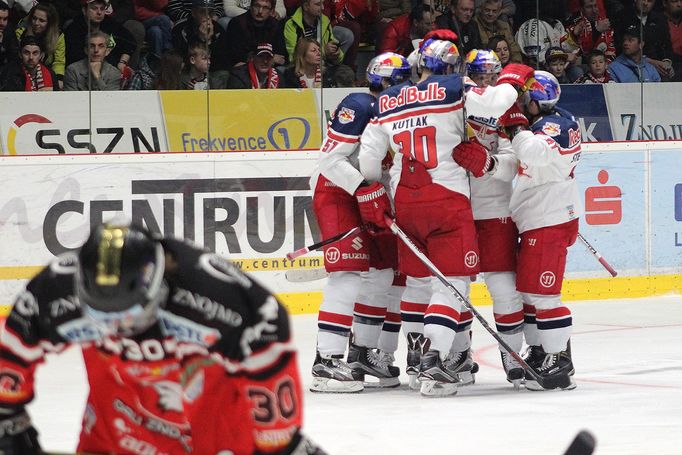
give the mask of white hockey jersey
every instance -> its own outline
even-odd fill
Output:
[[[518,161],[509,140],[498,135],[498,126],[497,119],[493,117],[488,118],[469,116],[468,121],[469,130],[468,135],[471,140],[475,140],[485,147],[495,158],[497,162],[493,170],[478,178],[470,177],[471,201],[472,209],[475,220],[480,220],[509,217],[511,213],[509,206],[513,188],[512,183],[518,169]]]
[[[371,108],[376,99],[373,95],[366,93],[352,93],[345,97],[339,104],[333,114],[328,127],[326,136],[321,148],[316,168],[310,180],[310,188],[315,190],[319,176],[323,176],[332,184],[341,188],[352,196],[364,178],[359,171],[358,156],[360,137],[372,115]]]
[[[517,100],[517,92],[510,84],[503,84],[485,89],[475,88],[468,91],[463,99],[462,78],[457,75],[434,75],[419,83],[409,82],[389,88],[382,93],[373,108],[373,117],[362,135],[359,157],[360,171],[367,180],[375,181],[381,178],[381,162],[390,147],[396,152],[390,172],[392,193],[395,194],[402,170],[402,155],[408,156],[424,164],[433,182],[469,197],[469,185],[466,170],[457,165],[452,156],[452,149],[459,144],[465,134],[464,115],[498,118]]]
[[[531,130],[518,133],[511,143],[520,163],[517,180],[510,203],[512,217],[521,233],[537,228],[561,224],[577,218],[581,215],[582,211],[574,174],[574,170],[579,161],[581,152],[581,134],[579,126],[571,114],[557,107],[555,112],[542,117],[532,124]]]

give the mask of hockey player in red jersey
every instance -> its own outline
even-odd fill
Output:
[[[397,222],[423,249],[429,258],[464,296],[468,296],[470,276],[479,271],[479,254],[469,196],[468,170],[477,177],[489,171],[494,164],[484,147],[477,143],[461,142],[466,137],[464,109],[468,115],[498,118],[515,102],[519,94],[533,83],[533,70],[525,65],[511,64],[502,72],[499,85],[485,89],[473,88],[465,94],[461,76],[453,73],[461,63],[456,47],[452,42],[430,38],[420,43],[418,64],[422,79],[416,84],[409,83],[387,89],[380,96],[375,106],[372,119],[362,135],[360,155],[360,170],[367,180],[375,182],[380,178],[381,162],[389,148],[396,150],[391,173],[391,190],[395,198],[395,213]],[[424,334],[428,341],[423,346],[429,350],[421,356],[419,375],[422,395],[447,395],[456,393],[459,380],[456,375],[472,369],[473,363],[469,355],[470,337],[455,337],[455,332],[467,331],[473,317],[439,281],[430,277],[429,271],[407,247],[399,243],[399,267],[408,277],[406,294],[416,282],[431,285],[432,292],[424,319]],[[360,211],[364,220],[385,228],[384,216],[392,212],[387,195],[375,186],[375,191],[366,191],[360,202]]]
[[[79,251],[58,256],[30,282],[16,300],[0,339],[0,368],[3,386],[0,390],[0,452],[9,455],[29,455],[41,453],[36,434],[25,407],[34,397],[34,372],[47,353],[60,351],[73,344],[81,345],[90,387],[78,448],[78,453],[155,454],[258,454],[320,453],[300,432],[302,421],[302,393],[286,311],[270,293],[219,256],[177,240],[156,238],[144,229],[124,222],[97,226]]]
[[[567,389],[575,388],[574,373],[570,347],[572,320],[571,311],[561,302],[560,295],[566,263],[567,249],[577,239],[579,218],[581,211],[578,191],[574,175],[581,153],[581,132],[578,124],[570,113],[557,107],[561,91],[560,85],[554,76],[544,71],[535,71],[535,77],[542,87],[528,92],[522,99],[522,110],[514,107],[500,119],[500,123],[512,141],[513,149],[520,162],[517,181],[510,202],[512,217],[522,235],[517,266],[517,289],[522,293],[526,321],[524,333],[529,349],[526,361],[543,376],[570,375],[571,382]],[[526,374],[525,387],[532,390],[544,390],[536,381]]]
[[[521,296],[516,289],[516,258],[518,246],[518,231],[512,219],[509,204],[512,192],[512,182],[518,170],[518,162],[508,138],[499,136],[497,119],[493,117],[468,116],[471,139],[480,143],[489,151],[495,163],[491,170],[479,178],[470,178],[472,209],[478,236],[480,256],[480,267],[487,288],[493,300],[493,311],[497,330],[506,343],[518,353],[522,349],[524,316]],[[466,57],[466,68],[468,77],[479,87],[483,88],[495,85],[502,69],[500,61],[496,54],[489,50],[471,50]],[[500,347],[502,362],[508,380],[518,389],[524,377],[524,371],[516,360]]]
[[[399,385],[399,368],[393,365],[393,353],[397,348],[399,325],[397,309],[401,293],[396,286],[392,286],[397,260],[397,250],[395,236],[385,232],[374,235],[365,231],[325,247],[325,269],[330,272],[318,318],[317,354],[312,369],[313,380],[311,390],[317,392],[360,392],[366,386],[394,387]],[[409,79],[412,70],[404,57],[393,53],[384,53],[376,57],[369,63],[367,71],[370,93],[352,93],[342,100],[335,111],[320,151],[317,168],[310,183],[314,191],[313,205],[323,238],[331,237],[362,224],[355,193],[361,194],[363,178],[358,169],[357,157],[360,137],[370,118],[371,108],[381,90]],[[354,334],[349,350],[347,364],[343,359],[352,325]],[[372,376],[378,380],[370,382],[366,376]],[[384,189],[380,182],[376,188]]]

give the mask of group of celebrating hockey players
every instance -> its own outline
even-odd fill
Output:
[[[561,90],[553,75],[516,63],[502,68],[493,51],[473,50],[464,59],[468,76],[459,73],[462,63],[451,31],[435,30],[426,35],[410,60],[393,53],[380,54],[368,65],[369,94],[355,93],[345,98],[334,112],[312,181],[314,207],[323,237],[328,238],[362,225],[361,232],[325,247],[325,266],[330,273],[318,319],[318,338],[311,390],[318,392],[360,392],[365,387],[397,387],[401,370],[394,364],[401,325],[407,337],[407,370],[411,386],[427,396],[453,395],[459,386],[473,383],[478,368],[471,351],[472,314],[386,226],[392,217],[463,296],[468,297],[471,278],[481,272],[493,300],[494,319],[500,336],[517,354],[528,344],[524,361],[542,378],[566,376],[565,389],[575,388],[570,347],[571,311],[559,299],[568,247],[576,241],[580,208],[573,172],[580,156],[581,131],[571,115],[556,106]],[[16,300],[0,337],[0,454],[42,454],[26,405],[34,398],[35,370],[48,353],[58,353],[72,345],[81,345],[90,388],[78,448],[79,453],[197,454],[323,454],[302,432],[302,394],[287,314],[274,296],[223,258],[178,240],[160,238],[129,222],[112,222],[94,227],[81,249],[58,256],[30,282]],[[507,350],[499,349],[508,382],[534,390],[544,389]],[[411,82],[413,65],[420,78]]]
[[[364,231],[325,247],[325,266],[329,274],[318,319],[317,353],[312,369],[312,392],[360,392],[365,387],[398,387],[400,368],[394,365],[400,322],[407,339],[407,371],[411,386],[426,396],[455,395],[459,386],[472,384],[478,368],[471,351],[473,315],[406,245],[388,230],[387,216],[403,230],[462,296],[468,297],[472,277],[481,273],[492,298],[495,323],[500,337],[518,354],[528,344],[523,359],[541,378],[566,377],[564,390],[575,388],[570,347],[571,312],[560,300],[567,250],[577,239],[580,206],[573,172],[580,156],[581,130],[571,114],[557,107],[561,89],[554,75],[519,64],[509,64],[503,69],[494,51],[473,49],[462,62],[455,44],[457,37],[447,29],[429,32],[409,59],[390,52],[376,56],[366,69],[371,94],[352,93],[341,101],[332,117],[311,184],[315,211],[324,239],[363,225]],[[501,358],[507,380],[517,388],[545,390],[511,354],[500,347]],[[411,80],[413,65],[420,79],[416,83]]]

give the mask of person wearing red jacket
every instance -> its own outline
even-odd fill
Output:
[[[146,32],[146,40],[154,54],[160,57],[164,52],[173,48],[171,30],[173,25],[171,19],[163,13],[168,4],[168,0],[134,0],[134,4],[135,18],[144,24]]]
[[[434,29],[435,19],[434,14],[429,5],[423,4],[413,8],[411,13],[399,17],[390,22],[386,28],[380,41],[379,52],[394,52],[407,57],[415,48],[413,44],[414,40],[421,40],[425,34]]]
[[[364,37],[374,30],[378,15],[378,0],[325,0],[323,12],[329,17],[333,27],[343,27],[352,31],[354,38],[352,45],[345,52],[343,63],[355,69],[358,48]]]
[[[575,46],[580,48],[581,52],[586,55],[594,49],[601,50],[605,54],[608,61],[612,61],[616,57],[616,52],[614,44],[614,31],[610,21],[606,16],[600,13],[597,0],[580,0],[581,8],[579,13],[571,19],[571,25],[567,26],[568,36],[568,40],[573,42]]]

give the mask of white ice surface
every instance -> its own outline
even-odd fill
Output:
[[[581,428],[590,430],[597,438],[596,454],[682,454],[682,295],[658,298],[574,303],[570,305],[574,318],[573,352],[578,389],[568,392],[544,392],[516,391],[504,380],[497,348],[489,334],[474,321],[474,356],[481,366],[475,385],[461,389],[456,396],[444,398],[424,398],[407,389],[405,374],[400,389],[365,392],[353,395],[324,395],[305,392],[305,431],[331,454],[561,454]],[[59,356],[53,356],[38,371],[36,400],[29,408],[45,448],[55,451],[73,451],[76,446],[87,388],[79,350],[71,349]],[[302,378],[306,386],[310,383],[310,369],[314,356],[316,329],[315,315],[292,317]],[[405,347],[402,340],[397,356],[399,365],[404,369]],[[491,321],[491,307],[481,307],[480,312]]]

